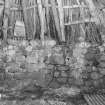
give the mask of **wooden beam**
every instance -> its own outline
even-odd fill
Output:
[[[80,16],[81,16],[83,20],[85,20],[85,16],[84,11],[85,11],[83,7],[84,7],[84,5],[83,1],[81,5],[79,0],[77,0],[77,4],[81,6],[80,9]],[[84,27],[83,29],[83,25],[85,22],[82,24],[80,24],[80,27],[82,31],[80,31],[82,36],[83,38],[84,36],[84,40],[86,35],[84,34],[86,33]]]
[[[46,5],[45,9],[46,13],[46,19],[47,31],[49,38],[51,38],[50,32],[49,21],[49,17],[50,19],[49,14],[49,5],[48,1],[50,0],[45,0],[45,5]]]
[[[64,9],[68,8],[66,9],[70,8],[71,9],[75,8],[79,8],[84,7],[82,8],[87,8],[87,6],[75,5],[71,6],[63,6]]]
[[[39,14],[41,26],[41,39],[43,43],[44,41],[44,31],[45,33],[44,27],[45,23],[44,25],[44,17],[45,19],[43,11],[42,4],[41,0],[37,0],[37,2]]]
[[[62,38],[62,41],[65,41],[64,28],[64,13],[62,4],[62,0],[57,0],[58,4],[59,17],[60,21],[60,25]]]
[[[56,27],[58,34],[59,39],[62,40],[61,34],[60,23],[59,16],[56,6],[55,0],[50,0],[51,4],[54,17],[54,19]]]
[[[71,6],[62,6],[62,8],[66,9],[71,8],[71,9],[75,8],[79,8],[83,7],[84,8],[88,8],[85,4],[84,6],[78,5],[75,5]],[[19,10],[17,11],[22,10],[21,6],[20,8],[16,7],[13,7],[9,9],[12,11],[17,10]],[[25,7],[26,10],[30,9],[35,8],[38,6],[36,5],[32,5],[34,6]],[[52,5],[47,3],[48,4],[43,5],[47,8],[50,7],[52,7]],[[54,6],[57,8],[58,8],[58,6]]]
[[[3,31],[4,39],[3,39],[5,43],[7,41],[7,37],[8,25],[8,19],[10,11],[9,8],[10,10],[10,0],[5,0],[4,11],[3,26]]]
[[[3,18],[4,6],[5,5],[4,0],[0,0],[0,5],[1,3],[0,8],[0,28],[2,28],[2,22]]]
[[[27,13],[26,8],[25,10],[26,6],[27,0],[22,0],[22,5],[24,18],[25,27],[26,33],[26,40],[28,37],[29,32],[28,34],[29,31],[28,24],[27,19],[28,21]]]
[[[74,5],[70,6],[72,5],[68,6],[70,5],[66,5],[62,7],[65,9],[72,8],[77,8],[81,7],[88,8],[85,4],[84,6],[78,5]],[[51,7],[53,6],[51,4],[50,4],[46,5],[43,6],[48,7],[46,6]],[[58,6],[54,6],[54,7],[58,8]]]
[[[68,25],[78,24],[82,24],[88,22],[93,22],[97,21],[93,18],[89,19],[87,19],[79,21],[76,21],[63,24],[67,26]]]
[[[33,7],[34,11],[34,27],[33,36],[33,40],[35,38],[36,28],[36,14],[37,16],[36,8],[36,4],[35,0],[34,1],[34,9]]]

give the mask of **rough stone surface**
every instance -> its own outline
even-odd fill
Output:
[[[61,72],[61,77],[63,77],[67,78],[68,76],[66,72],[64,71]]]
[[[66,84],[67,82],[67,78],[65,77],[66,78],[62,77],[60,77],[56,80],[60,83]]]
[[[60,73],[59,71],[55,71],[54,73],[54,77],[59,77]]]
[[[55,89],[60,88],[60,84],[55,80],[52,80],[49,86],[51,88]]]
[[[47,49],[38,45],[34,46],[34,44],[28,45],[28,43],[25,47],[24,42],[22,46],[18,43],[20,45],[16,46],[16,44],[8,47],[10,48],[4,48],[4,52],[0,51],[0,91],[3,87],[4,90],[12,91],[10,93],[6,93],[6,94],[9,98],[7,99],[22,99],[29,98],[36,99],[37,97],[41,99],[42,97],[46,99],[50,97],[53,101],[55,97],[56,100],[61,100],[65,101],[69,94],[70,97],[71,95],[76,96],[76,93],[80,93],[80,89],[82,90],[86,88],[90,93],[89,89],[97,89],[101,87],[105,87],[105,83],[104,82],[105,78],[104,61],[104,54],[101,54],[101,58],[98,49],[93,47],[91,49],[87,49],[90,51],[83,50],[83,53],[87,53],[86,54],[84,58],[86,62],[84,63],[85,67],[86,68],[81,68],[83,61],[81,55],[79,55],[78,59],[75,57],[70,57],[72,56],[69,52],[68,47],[60,46],[58,45],[57,47],[49,48],[47,46]],[[35,102],[31,100],[33,104],[40,104],[37,102]],[[57,89],[61,89],[61,91],[54,91]],[[71,58],[67,61],[64,61],[67,59],[65,58]],[[68,102],[72,105],[73,102]],[[9,102],[7,103],[11,104],[13,103]],[[76,102],[78,98],[77,97],[75,102]],[[81,50],[78,54],[82,52]],[[60,93],[62,94],[56,94],[58,93],[56,92]],[[66,87],[67,88],[62,88],[62,87]],[[46,105],[46,101],[44,104]],[[69,88],[72,87],[73,89]],[[22,102],[25,104],[27,103]],[[62,55],[65,54],[65,56]],[[19,103],[16,104],[19,105]],[[50,49],[49,51],[47,50]],[[62,93],[64,92],[65,94]],[[44,102],[43,100],[42,103]],[[75,104],[78,105],[80,104]]]

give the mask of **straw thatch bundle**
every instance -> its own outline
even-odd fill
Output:
[[[103,0],[86,0],[87,3],[91,12],[91,15],[96,18],[96,22],[99,24],[103,24],[105,27],[105,18],[104,20],[105,16],[105,10],[104,9],[105,5],[105,1]]]
[[[0,23],[3,30],[4,39],[6,40],[8,35],[10,38],[10,36],[14,37],[14,32],[15,24],[17,21],[24,22],[25,26],[24,26],[26,35],[26,39],[30,40],[35,39],[41,39],[42,41],[45,40],[45,37],[48,37],[48,39],[54,39],[57,41],[65,41],[69,43],[74,43],[78,41],[78,37],[82,35],[82,36],[87,37],[87,32],[88,34],[88,40],[97,41],[95,42],[100,42],[100,37],[99,39],[100,33],[104,33],[103,34],[105,33],[101,32],[99,25],[102,27],[105,26],[104,17],[105,17],[105,13],[104,4],[105,6],[104,0],[63,0],[65,1],[59,0],[5,0],[1,0],[2,5],[1,7],[0,14],[1,18],[2,18]],[[94,27],[96,28],[92,29],[96,31],[96,32],[90,32],[91,28]],[[97,33],[97,28],[98,28],[98,31],[99,33]],[[2,27],[2,22],[3,22],[3,26]],[[91,35],[90,35],[91,33],[93,34]]]

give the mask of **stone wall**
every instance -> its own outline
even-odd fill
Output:
[[[0,72],[1,70],[0,76],[0,80],[6,82],[3,82],[6,88],[8,87],[11,89],[17,89],[17,88],[21,89],[25,86],[27,86],[31,83],[36,83],[41,86],[44,87],[56,89],[63,87],[61,86],[68,87],[76,87],[80,89],[81,90],[86,91],[90,89],[90,88],[93,89],[100,88],[100,85],[103,89],[104,85],[104,76],[105,72],[104,65],[104,60],[105,56],[103,51],[104,47],[100,46],[92,46],[87,43],[84,42],[78,43],[73,47],[70,45],[58,45],[53,41],[47,41],[44,45],[44,46],[39,42],[41,41],[34,41],[28,42],[24,40],[24,41],[9,40],[8,42],[8,46],[2,47],[2,43],[1,45],[0,54]]]

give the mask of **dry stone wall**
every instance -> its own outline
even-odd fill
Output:
[[[61,88],[62,86],[67,87],[77,87],[82,90],[87,90],[91,88],[95,88],[94,89],[102,87],[102,89],[105,85],[104,84],[105,71],[104,67],[105,59],[104,61],[105,56],[104,51],[104,46],[93,45],[89,45],[89,43],[84,42],[78,43],[76,44],[74,48],[73,48],[69,45],[58,45],[53,41],[46,42],[45,46],[42,45],[39,40],[29,42],[25,41],[25,40],[21,42],[12,41],[8,40],[8,46],[4,47],[3,48],[1,44],[0,55],[0,80],[2,81],[6,80],[6,83],[10,84],[11,83],[14,85],[8,85],[13,88],[12,89],[19,87],[21,89],[25,86],[26,86],[31,82],[29,81],[33,81],[43,87],[47,87],[57,89],[57,88]],[[6,87],[8,87],[7,84]],[[10,81],[7,80],[12,80]]]

